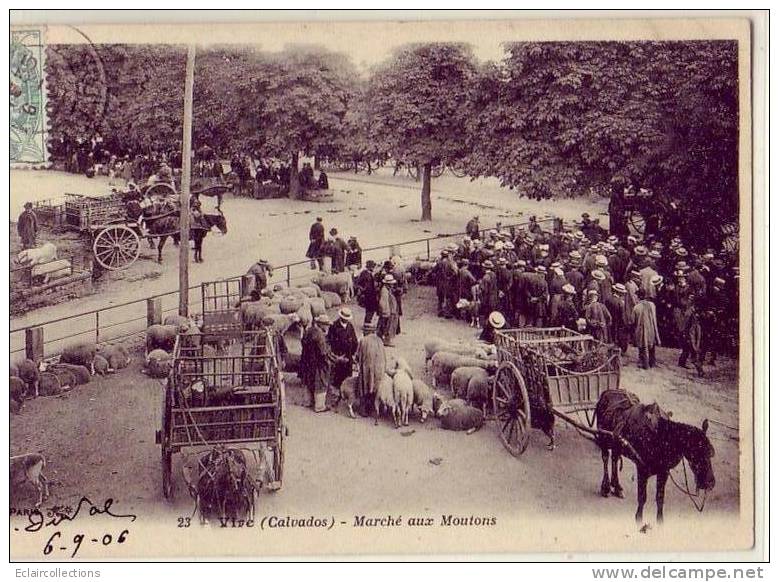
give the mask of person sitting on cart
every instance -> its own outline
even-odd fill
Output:
[[[485,321],[485,323],[479,338],[482,341],[492,344],[495,342],[495,331],[501,329],[505,326],[506,320],[502,313],[498,311],[493,311]]]
[[[168,184],[172,186],[174,184],[172,171],[170,167],[167,163],[163,162],[160,167],[156,174],[152,174],[147,181],[147,186],[151,186],[162,183]]]
[[[318,178],[318,188],[322,190],[329,190],[329,182],[327,174],[323,171],[320,171]]]

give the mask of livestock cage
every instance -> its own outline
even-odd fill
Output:
[[[221,280],[201,283],[203,331],[207,333],[219,333],[237,336],[242,333],[242,325],[239,308],[241,299],[244,294],[242,278],[232,278]]]

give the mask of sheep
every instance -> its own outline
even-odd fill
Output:
[[[18,365],[13,362],[10,362],[10,376],[14,376],[19,377],[19,369]]]
[[[272,305],[268,302],[258,301],[253,302],[243,302],[240,307],[240,316],[243,327],[247,330],[256,330],[261,328],[263,317],[280,314],[279,305]]]
[[[93,361],[98,348],[95,343],[83,343],[65,348],[62,353],[59,362],[64,363],[84,366],[88,368],[92,374],[94,372]]]
[[[345,272],[333,274],[328,274],[321,272],[311,280],[323,291],[331,291],[337,293],[341,298],[343,302],[349,302],[354,295],[354,290],[353,281],[351,273]]]
[[[457,368],[451,373],[450,382],[450,387],[453,397],[465,396],[471,379],[476,378],[488,378],[489,374],[486,370],[480,367],[469,366]]]
[[[176,338],[179,333],[185,333],[190,329],[189,324],[180,326],[174,325],[155,324],[148,327],[146,331],[146,350],[147,354],[157,349],[161,349],[171,353],[174,349]]]
[[[326,309],[329,309],[333,307],[338,307],[342,305],[342,301],[340,296],[336,293],[328,291],[323,291],[321,294]]]
[[[111,370],[108,360],[98,353],[95,357],[94,363],[95,373],[98,375],[103,376],[109,373]]]
[[[473,345],[460,344],[456,344],[440,339],[436,339],[425,342],[424,346],[426,357],[426,362],[430,360],[436,352],[444,351],[460,355],[469,356],[473,356],[477,353],[478,347]]]
[[[38,396],[39,392],[39,369],[37,364],[31,359],[26,358],[17,362],[14,366],[11,371],[16,372],[15,375],[23,380],[27,386],[27,392],[28,396]]]
[[[51,396],[60,394],[62,388],[59,379],[55,374],[48,372],[41,372],[39,379],[39,396]]]
[[[306,329],[312,325],[314,316],[309,301],[305,301],[301,306],[295,313],[296,313],[299,319],[298,324],[302,329]]]
[[[145,373],[154,378],[164,378],[168,376],[172,365],[172,355],[161,349],[155,349],[147,354],[145,365]]]
[[[189,326],[191,321],[188,317],[175,314],[175,315],[167,315],[163,321],[163,325],[173,325],[181,327],[182,326]]]
[[[413,405],[414,397],[412,379],[408,369],[408,365],[402,358],[398,358],[394,375],[393,376],[393,399],[395,403],[395,407],[393,410],[394,419],[396,427],[409,425],[408,418],[409,411]]]
[[[378,386],[374,401],[374,425],[378,425],[380,413],[385,412],[391,412],[393,418],[397,418],[395,410],[397,406],[393,394],[393,383],[392,379],[389,375],[384,374]]]
[[[313,285],[297,288],[305,297],[310,298],[315,298],[320,296],[320,292],[319,288]]]
[[[281,334],[285,334],[290,327],[301,320],[295,312],[290,314],[272,314],[267,316],[274,320],[273,327],[274,331]]]
[[[57,259],[57,248],[53,243],[48,242],[37,248],[23,250],[17,254],[16,262],[20,265],[30,267],[51,262]]]
[[[466,434],[470,434],[478,430],[483,426],[485,419],[484,413],[480,410],[467,404],[460,406],[454,406],[444,407],[438,412],[441,419],[441,427],[446,430],[461,431],[466,431]]]
[[[339,393],[338,402],[345,400],[347,407],[349,418],[356,418],[353,407],[357,401],[356,394],[356,387],[355,385],[357,378],[353,376],[351,377],[346,377],[341,384]]]
[[[58,363],[48,367],[47,370],[54,373],[59,369],[69,370],[74,376],[76,385],[81,385],[89,383],[91,378],[90,370],[86,366],[66,363]],[[94,359],[97,360],[97,354]]]
[[[69,276],[72,270],[71,262],[66,259],[61,259],[33,266],[30,274],[32,279],[37,283],[45,285],[54,280]]]
[[[493,378],[485,374],[473,376],[468,383],[466,393],[466,398],[468,402],[480,408],[485,414],[492,392],[492,386]]]
[[[420,410],[420,422],[424,423],[430,414],[435,415],[439,407],[441,400],[439,395],[423,381],[418,379],[413,379],[412,384],[414,400],[414,405]]]
[[[470,301],[461,297],[455,306],[458,312],[459,318],[468,322],[469,326],[475,328],[479,326],[479,312],[481,307],[479,301]]]
[[[301,338],[297,332],[293,330],[289,330],[283,334],[283,338],[286,348],[286,355],[284,363],[284,370],[288,372],[295,372],[298,368],[302,352],[302,345]]]
[[[289,314],[297,312],[303,305],[304,301],[302,297],[293,294],[289,294],[282,298],[279,304],[279,307],[281,314]]]
[[[452,372],[456,369],[462,367],[478,367],[483,368],[489,372],[493,372],[497,367],[497,361],[489,359],[482,359],[460,355],[443,351],[435,353],[431,361],[434,384],[434,388],[449,383]]]
[[[124,368],[128,366],[131,360],[128,352],[124,346],[119,344],[103,346],[98,353],[108,361],[109,372]]]
[[[326,314],[326,306],[324,300],[320,297],[309,299],[310,309],[314,318]]]
[[[78,381],[74,372],[66,368],[60,367],[61,368],[53,367],[46,371],[49,371],[57,377],[60,385],[61,391],[69,390],[78,385]]]
[[[16,413],[20,410],[27,393],[27,384],[20,378],[12,375],[9,380],[9,392],[12,410],[12,412]],[[18,404],[17,410],[13,411],[14,403]]]
[[[10,457],[9,487],[15,489],[22,484],[31,483],[36,489],[38,493],[38,497],[35,507],[38,508],[49,497],[48,479],[42,474],[46,464],[45,458],[40,453],[30,453]]]

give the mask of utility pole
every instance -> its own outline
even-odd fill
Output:
[[[195,51],[195,45],[188,45],[184,100],[182,173],[180,200],[179,291],[179,315],[188,317],[189,289],[189,274],[190,218],[189,210],[191,177],[192,124],[193,106],[193,94]]]

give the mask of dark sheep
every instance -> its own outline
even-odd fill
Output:
[[[65,348],[62,353],[59,363],[64,363],[85,366],[92,372],[94,371],[93,364],[95,355],[97,352],[97,346],[93,343],[85,343]]]
[[[170,353],[174,350],[175,343],[177,335],[182,331],[187,331],[180,326],[172,325],[155,324],[148,327],[146,333],[146,350],[147,354],[157,349],[160,349]]]
[[[24,381],[28,388],[28,397],[37,396],[39,392],[39,369],[37,364],[33,360],[25,359],[18,361],[15,366],[17,370],[17,377],[21,378]]]
[[[89,369],[82,365],[60,363],[51,366],[46,370],[55,373],[59,369],[64,369],[69,371],[75,376],[75,385],[82,385],[90,382],[91,376]]]
[[[444,415],[440,410],[441,422],[442,429],[457,431],[468,431],[469,434],[478,430],[483,426],[485,420],[484,413],[480,410],[469,405],[464,406],[450,407],[446,409]]]

